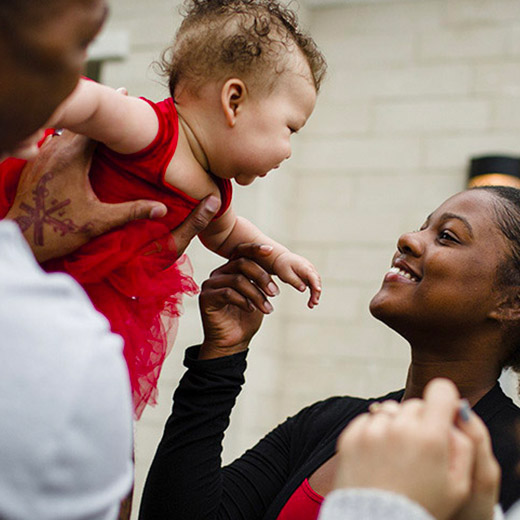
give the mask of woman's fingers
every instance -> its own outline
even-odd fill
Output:
[[[278,287],[268,272],[255,261],[248,258],[241,257],[230,261],[213,271],[209,279],[204,282],[202,296],[207,298],[210,292],[218,291],[218,297],[215,301],[224,301],[226,297],[233,298],[233,303],[240,302],[240,308],[246,309],[245,304],[251,310],[255,308],[266,314],[273,312],[273,308],[266,296],[276,296],[279,292]],[[248,245],[248,251],[255,255],[260,249],[262,245]]]
[[[279,294],[279,288],[269,273],[260,265],[255,261],[249,258],[241,257],[230,261],[212,272],[208,283],[213,283],[217,279],[217,275],[223,275],[227,274],[232,275],[242,275],[251,282],[255,284],[259,289],[269,296],[275,296]],[[262,245],[250,245],[249,252],[259,252]]]
[[[456,427],[452,426],[449,433],[450,437],[450,456],[449,461],[448,476],[451,492],[457,499],[464,501],[469,497],[471,489],[471,472],[474,460],[474,447],[470,439]]]
[[[457,425],[473,442],[475,449],[474,485],[479,487],[480,490],[498,496],[498,489],[500,481],[500,467],[493,453],[490,435],[487,428],[479,416],[470,410],[466,420],[460,417],[457,421]]]
[[[232,273],[219,273],[203,283],[201,295],[202,301],[206,303],[210,297],[212,303],[221,305],[234,304],[245,310],[252,310],[256,308],[265,314],[270,314],[274,308],[268,301],[263,291],[258,285],[242,274]]]
[[[457,414],[460,404],[460,395],[455,385],[452,381],[442,378],[436,378],[427,385],[424,391],[425,410],[423,419],[433,428],[443,427],[445,431],[451,426]]]
[[[227,305],[234,305],[247,312],[251,312],[255,309],[250,301],[244,295],[229,287],[224,287],[220,288],[213,288],[209,291],[204,291],[200,297],[205,309],[210,312],[214,309],[219,309],[224,307]]]

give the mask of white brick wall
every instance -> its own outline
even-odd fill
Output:
[[[329,59],[330,71],[311,122],[295,139],[293,158],[280,170],[248,189],[236,189],[235,208],[272,235],[313,260],[324,276],[323,302],[313,312],[305,308],[306,298],[289,287],[273,302],[277,311],[268,318],[253,345],[249,363],[247,387],[239,401],[226,442],[225,460],[232,459],[278,422],[310,402],[337,393],[376,395],[400,387],[405,381],[408,349],[404,341],[368,315],[367,307],[390,260],[399,233],[418,227],[434,207],[464,186],[469,156],[489,152],[520,153],[520,0],[389,0],[382,2],[349,2],[340,7],[316,7],[301,14]],[[128,61],[106,65],[103,81],[115,86],[125,85],[132,94],[159,99],[167,95],[149,66],[171,39],[178,19],[175,0],[112,0],[112,15],[107,30],[128,31],[131,51]],[[196,301],[188,301],[173,354],[167,360],[160,383],[160,404],[146,411],[136,430],[136,505],[146,471],[170,408],[171,393],[183,370],[181,364],[184,347],[201,340]],[[221,261],[195,243],[189,250],[199,282]]]

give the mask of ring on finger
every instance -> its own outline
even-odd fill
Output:
[[[371,414],[384,413],[392,416],[396,414],[399,409],[399,405],[396,401],[388,400],[390,401],[378,402],[374,402],[369,405],[368,409]]]

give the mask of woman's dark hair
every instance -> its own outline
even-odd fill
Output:
[[[282,51],[287,50],[296,45],[300,50],[309,64],[315,88],[319,90],[326,68],[325,59],[312,38],[299,28],[297,17],[293,11],[274,0],[185,0],[183,11],[184,19],[176,35],[173,45],[164,52],[160,64],[162,74],[168,78],[169,87],[172,98],[180,80],[188,80],[191,88],[195,91],[209,79],[238,74],[258,83],[269,84],[265,78],[271,78],[282,72],[285,60]]]
[[[498,186],[483,186],[474,188],[472,190],[483,190],[488,192],[493,195],[495,200],[494,209],[497,226],[507,240],[510,247],[510,256],[509,261],[504,262],[498,274],[500,283],[511,286],[518,286],[520,290],[520,189],[510,187]],[[515,372],[520,373],[520,344],[510,355],[504,363],[504,367],[508,368],[512,368]]]

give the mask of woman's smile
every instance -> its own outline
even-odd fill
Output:
[[[408,282],[419,283],[422,277],[412,268],[405,262],[401,258],[394,259],[392,266],[385,275],[384,282]]]

